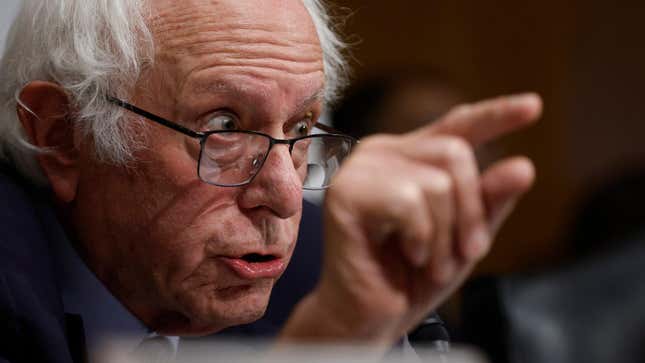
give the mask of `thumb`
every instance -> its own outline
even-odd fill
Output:
[[[497,162],[485,171],[481,179],[481,185],[484,201],[486,206],[491,235],[495,235],[499,230],[514,208],[519,199],[527,192],[528,192],[534,183],[535,177],[535,170],[532,162],[527,157],[514,157]]]

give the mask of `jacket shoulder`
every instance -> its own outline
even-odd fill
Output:
[[[69,362],[69,355],[66,351],[67,341],[65,335],[65,316],[60,295],[58,291],[47,226],[43,223],[42,212],[47,206],[38,195],[37,190],[22,183],[17,176],[1,171],[0,176],[0,195],[5,202],[0,205],[0,317],[3,327],[0,333],[0,359],[7,359],[12,362],[33,361],[52,361]]]

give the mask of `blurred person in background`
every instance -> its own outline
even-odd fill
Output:
[[[438,119],[456,105],[463,103],[467,100],[463,90],[453,81],[441,71],[428,67],[415,67],[413,68],[387,70],[381,71],[376,74],[357,81],[348,89],[345,95],[334,109],[331,117],[335,128],[355,137],[360,138],[377,133],[403,134]]]
[[[2,212],[0,250],[0,313],[3,322],[0,359],[12,362],[51,361],[83,361],[111,335],[132,337],[132,350],[159,343],[171,357],[182,344],[177,336],[199,336],[256,320],[264,313],[272,288],[290,260],[301,219],[302,188],[329,189],[325,201],[325,246],[323,270],[316,288],[298,304],[278,337],[278,342],[355,342],[368,345],[378,357],[450,295],[488,252],[496,232],[533,181],[532,162],[522,157],[505,159],[480,174],[471,149],[534,122],[541,112],[541,100],[534,94],[517,95],[457,107],[435,123],[406,134],[367,138],[357,147],[348,135],[314,133],[323,105],[333,100],[342,87],[346,66],[342,56],[343,43],[333,32],[322,4],[312,0],[192,2],[106,0],[84,1],[26,0],[13,26],[0,68],[2,179],[0,191],[8,200]]]
[[[352,84],[333,110],[331,117],[334,127],[343,132],[358,138],[380,133],[402,134],[435,121],[454,107],[469,100],[467,93],[447,72],[428,66],[417,66],[415,67],[388,69],[377,72]],[[477,159],[481,166],[491,165],[501,154],[501,150],[495,145],[487,144],[475,149]]]
[[[642,268],[645,257],[645,212],[642,207],[645,200],[645,172],[641,165],[614,174],[599,184],[587,187],[575,211],[568,235],[562,244],[569,252],[567,258],[551,266],[520,273],[480,277],[468,282],[463,290],[461,328],[463,341],[476,346],[486,353],[490,361],[504,363],[580,362],[599,363],[608,362],[645,363],[645,308],[645,279]]]

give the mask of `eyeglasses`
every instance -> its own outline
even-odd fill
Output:
[[[201,132],[190,129],[153,114],[114,97],[108,97],[108,101],[116,105],[156,123],[200,141],[200,150],[197,170],[199,178],[206,183],[223,187],[238,187],[251,183],[264,164],[273,146],[277,144],[288,145],[295,169],[300,176],[304,190],[320,190],[329,187],[332,178],[357,141],[354,137],[337,133],[334,129],[319,123],[313,126],[327,133],[315,134],[289,139],[277,139],[261,132],[242,130],[218,130]]]

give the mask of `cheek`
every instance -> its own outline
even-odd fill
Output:
[[[152,267],[160,279],[159,283],[165,286],[179,284],[190,276],[196,274],[203,283],[216,281],[217,271],[212,262],[212,256],[209,251],[213,244],[212,240],[219,240],[218,236],[230,234],[225,232],[235,230],[225,222],[237,214],[237,208],[232,197],[228,196],[216,196],[206,197],[207,193],[192,193],[188,190],[185,196],[175,198],[161,209],[159,213],[153,218],[148,226],[146,235],[146,244],[150,252],[149,256],[155,260],[157,265]],[[202,183],[197,189],[201,189]]]
[[[199,235],[199,228],[200,223],[196,223],[202,216],[213,211],[234,206],[237,192],[234,188],[220,188],[205,184],[199,178],[197,174],[197,160],[190,155],[181,141],[171,138],[166,141],[160,136],[157,143],[150,148],[159,152],[147,152],[142,154],[137,166],[137,176],[139,180],[137,190],[143,200],[136,201],[149,207],[147,218],[150,226],[159,237],[164,236],[171,240],[191,229],[198,228],[194,232]],[[191,138],[181,137],[189,142],[194,142]]]
[[[118,195],[117,203],[122,211],[119,231],[135,231],[127,241],[129,245],[123,255],[131,261],[135,254],[140,261],[139,271],[153,278],[158,295],[173,301],[189,300],[196,304],[206,304],[213,296],[215,288],[229,286],[232,278],[229,273],[215,262],[212,255],[225,254],[246,243],[268,239],[282,246],[282,250],[287,258],[291,256],[298,229],[299,215],[283,220],[260,213],[256,215],[244,214],[239,208],[237,201],[241,188],[224,188],[212,186],[201,182],[196,173],[197,162],[182,147],[168,141],[166,147],[153,146],[138,156],[140,160],[135,167],[136,173],[129,176],[128,185],[111,195]],[[260,289],[254,296],[261,301],[265,294]],[[264,229],[259,227],[269,221],[272,228]],[[270,293],[270,286],[266,286],[266,294]]]
[[[158,153],[147,152],[140,155],[136,167],[137,172],[129,178],[131,182],[121,193],[113,193],[120,198],[118,204],[124,213],[119,213],[124,217],[121,222],[122,230],[137,231],[130,240],[130,250],[140,257],[141,263],[153,275],[157,285],[166,286],[175,280],[184,278],[199,266],[205,258],[205,243],[212,237],[214,224],[212,216],[229,214],[236,209],[236,191],[231,188],[227,189],[214,187],[201,182],[196,175],[196,162],[178,147],[169,147]]]

